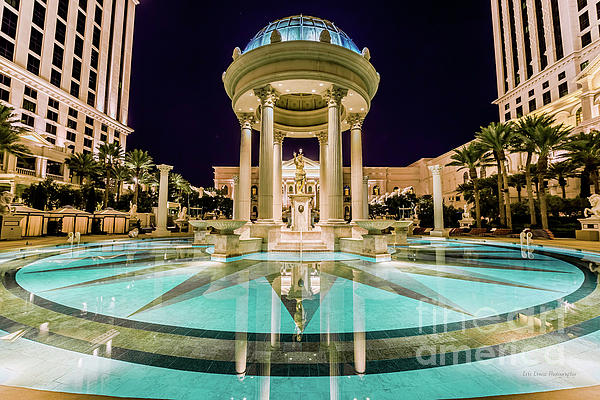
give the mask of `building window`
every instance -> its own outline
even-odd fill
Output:
[[[107,135],[105,134],[101,134],[101,136],[100,140],[103,142],[107,142]]]
[[[31,101],[27,99],[23,99],[23,103],[22,108],[33,113],[37,112],[36,111],[36,103]]]
[[[548,63],[546,52],[547,48],[545,38],[545,33],[543,17],[542,0],[534,0],[534,4],[536,19],[536,26],[538,41],[538,53],[540,56],[540,65],[542,71],[547,67]]]
[[[551,10],[553,29],[555,46],[556,58],[557,61],[564,57],[564,52],[562,40],[562,36],[560,16],[558,0],[551,0]]]
[[[52,61],[53,65],[60,69],[62,69],[63,65],[63,58],[64,52],[63,48],[58,45],[54,45],[53,57]]]
[[[82,35],[83,36],[85,36],[85,32],[86,18],[85,14],[84,14],[80,11],[79,11],[77,19],[76,27],[76,31]]]
[[[507,92],[509,88],[508,85],[507,61],[506,52],[506,47],[504,31],[504,25],[502,4],[502,0],[498,0],[499,18],[499,25],[501,32],[500,31],[501,42],[502,62],[503,72],[504,88],[504,92]]]
[[[576,126],[580,125],[582,121],[582,110],[583,109],[579,108],[576,113]]]
[[[77,128],[77,121],[70,119],[68,119],[67,123],[67,127],[76,130]]]
[[[78,118],[78,111],[76,109],[70,108],[69,107],[68,114],[68,115],[74,118]]]
[[[83,39],[82,39],[78,36],[77,35],[75,39],[74,50],[74,54],[81,58],[82,58],[83,52],[83,45],[84,47]]]
[[[586,11],[580,15],[579,18],[580,31],[582,31],[590,26],[590,22],[589,15],[587,11]]]
[[[58,15],[66,21],[67,21],[68,13],[69,0],[59,0],[58,5]]]
[[[90,91],[89,93],[88,91],[87,104],[90,106],[94,107],[95,105],[95,95],[94,93]]]
[[[289,194],[293,194],[294,192],[294,188],[291,184],[288,188],[288,192]]]
[[[558,88],[559,92],[559,97],[563,97],[567,95],[569,93],[568,88],[568,84],[569,83],[565,82],[561,84],[560,84]]]
[[[582,47],[586,47],[588,45],[592,42],[591,32],[588,32],[581,36]]]
[[[534,98],[529,101],[529,112],[531,112],[535,111],[537,107],[536,103],[536,99]]]
[[[87,0],[79,0],[79,6],[82,10],[86,11],[87,9],[87,4],[88,4]]]
[[[580,70],[582,71],[589,65],[589,61],[587,60],[585,61],[584,62],[580,64]],[[598,4],[600,5],[600,1]]]
[[[514,3],[510,0],[508,3],[508,8],[509,22],[511,42],[512,53],[513,63],[513,71],[514,85],[515,87],[519,85],[521,81],[521,78],[519,72],[520,70],[518,54],[518,49],[516,33],[516,24],[514,7]]]
[[[20,0],[6,0],[5,2],[11,6],[16,10],[19,10]]]
[[[41,4],[37,1],[36,1],[34,5],[32,22],[43,30],[44,29],[46,8]]]
[[[24,95],[29,97],[33,99],[37,99],[37,91],[34,89],[28,86],[25,86],[24,93]]]
[[[505,112],[505,121],[510,121],[512,118],[511,112],[507,112],[506,114]]]
[[[108,132],[108,126],[104,124],[101,125],[101,130],[104,132]]]
[[[85,135],[93,137],[94,136],[94,132],[92,127],[86,126],[84,131]]]
[[[14,44],[9,41],[3,37],[0,37],[0,56],[12,61],[14,56]]]
[[[251,196],[253,197],[257,196],[258,192],[258,187],[254,185],[254,186],[251,187]]]
[[[545,81],[547,82],[543,82],[542,87],[543,89],[547,89],[549,86],[549,81]]]
[[[549,91],[543,93],[543,104],[546,105],[551,103],[551,92]]]
[[[51,137],[49,137],[45,139],[52,144],[54,144],[55,146],[56,142],[56,139]]]
[[[97,48],[101,47],[100,46],[101,31],[100,30],[98,27],[94,27],[92,42],[93,45]]]
[[[564,71],[558,74],[558,80],[562,80],[566,78],[566,72]]]
[[[47,119],[51,120],[55,122],[58,122],[58,113],[49,109],[47,111]]]
[[[523,108],[524,107],[520,106],[516,108],[516,117],[519,118],[523,116]]]
[[[10,37],[15,39],[18,22],[18,16],[8,9],[4,8],[2,19],[1,31]]]
[[[93,143],[92,139],[84,138],[84,147],[86,147],[91,148],[92,146],[92,141]]]
[[[377,185],[375,185],[372,190],[372,194],[375,196],[379,196],[380,194],[380,187]]]
[[[30,34],[30,38],[29,49],[35,53],[39,55],[41,55],[42,48],[43,42],[43,34],[36,29],[32,27],[31,30]]]
[[[81,62],[77,59],[74,58],[73,60],[72,71],[72,78],[76,79],[76,80],[80,81],[81,75],[81,70],[82,66]]]
[[[349,195],[350,197],[350,187],[346,185],[345,187],[344,185],[344,196],[348,197]]]
[[[54,125],[50,123],[46,123],[46,133],[56,136],[57,132],[57,127]]]
[[[98,52],[94,49],[92,49],[90,59],[90,66],[97,70],[98,68],[98,63],[99,57]]]
[[[509,110],[510,108],[510,103],[506,103],[508,104],[505,104],[505,110]]]
[[[116,130],[115,129],[113,136],[116,138],[120,138],[120,132]]]
[[[92,90],[96,90],[97,78],[97,73],[92,70],[90,70],[89,77],[89,83],[88,87]]]
[[[66,139],[70,141],[75,142],[76,140],[76,134],[75,132],[67,131],[66,135]]]
[[[522,100],[521,97],[517,97],[516,102],[516,104],[520,104]]]
[[[57,20],[56,23],[55,40],[60,43],[64,45],[66,38],[66,25],[62,22],[59,20]]]
[[[61,73],[58,71],[54,69],[52,69],[51,74],[50,83],[59,88],[61,87]]]
[[[528,92],[528,96],[531,97],[535,95],[535,90],[533,89]]]
[[[578,10],[579,11],[580,11],[587,6],[587,0],[577,0]]]
[[[89,125],[93,125],[94,121],[92,117],[86,115],[85,118],[85,123]]]
[[[525,59],[526,65],[527,79],[531,78],[533,74],[533,64],[531,44],[531,39],[529,27],[528,8],[525,0],[521,0],[521,17],[523,37],[525,46]]]
[[[0,100],[7,101],[5,102],[9,102],[10,94],[10,92],[9,91],[4,89],[5,88],[0,88]]]
[[[29,126],[32,127],[34,126],[34,117],[26,114],[22,114],[21,118],[21,122],[24,124]]]
[[[74,81],[71,82],[70,94],[75,97],[79,97],[79,93],[80,87],[78,83]]]
[[[100,27],[102,24],[102,9],[98,6],[96,6],[94,19],[96,24],[98,24]]]
[[[59,103],[58,101],[51,98],[49,98],[48,103],[48,107],[53,108],[58,110],[59,108]]]
[[[40,60],[31,54],[29,54],[28,57],[27,66],[27,70],[31,72],[36,75],[39,75],[40,61]]]

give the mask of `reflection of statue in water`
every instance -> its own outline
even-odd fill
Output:
[[[5,191],[0,194],[0,214],[11,214],[12,212],[11,206],[14,196],[14,195],[7,191]]]
[[[304,325],[306,322],[306,314],[303,307],[302,300],[297,300],[296,306],[296,310],[293,317],[295,323],[297,327],[296,332],[296,339],[299,343],[302,339],[302,333],[304,329]]]
[[[306,173],[304,169],[304,161],[302,149],[300,149],[298,154],[295,152],[293,153],[294,157],[294,163],[296,167],[295,180],[296,187],[295,194],[303,194],[306,184]]]

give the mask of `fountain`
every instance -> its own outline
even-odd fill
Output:
[[[189,224],[194,228],[194,244],[207,244],[206,237],[209,232],[207,230],[209,221],[201,220],[188,220]]]
[[[392,220],[382,219],[371,220],[365,219],[361,219],[353,221],[361,228],[367,230],[367,234],[362,234],[362,239],[352,238],[340,238],[340,251],[357,254],[374,259],[377,261],[387,261],[391,260],[391,256],[388,250],[389,235],[382,234],[382,231],[393,226],[396,221]]]
[[[413,220],[408,220],[399,220],[394,222],[392,226],[394,230],[393,237],[394,235],[394,245],[407,245],[408,243],[407,238],[410,228],[413,224]]]

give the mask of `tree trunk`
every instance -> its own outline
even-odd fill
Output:
[[[481,228],[481,214],[480,203],[479,186],[476,169],[474,168],[470,170],[471,180],[473,181],[474,193],[475,206],[476,220],[476,224],[477,228]]]
[[[590,171],[586,168],[585,167],[580,176],[580,197],[582,198],[586,198],[590,196]]]
[[[497,178],[498,198],[500,218],[500,225],[506,225],[506,220],[505,203],[503,197],[503,185],[502,170],[499,159],[496,159],[497,165]]]
[[[521,191],[521,185],[520,187],[518,183],[516,187],[518,199],[519,204],[522,200]]]
[[[562,196],[563,199],[566,199],[566,184],[562,183],[564,184],[561,184]]]
[[[508,180],[508,173],[504,157],[502,157],[501,162],[502,171],[503,179],[503,189],[506,211],[506,222],[508,229],[512,230],[512,220],[511,205],[509,189]]]
[[[104,210],[106,207],[107,209],[109,196],[110,184],[110,170],[107,169],[106,174],[106,181],[104,197],[103,206]]]
[[[540,204],[540,208],[542,224],[542,229],[549,229],[547,210],[546,197],[546,192],[544,183],[545,175],[545,168],[547,165],[547,160],[545,156],[540,156],[540,158],[538,161],[538,185],[539,183],[538,195]]]
[[[537,220],[536,215],[534,198],[532,184],[531,168],[532,156],[533,155],[530,151],[527,155],[525,171],[526,181],[526,186],[528,198],[528,204],[530,215],[530,221],[532,226],[537,224]]]
[[[139,185],[138,181],[136,178],[134,192],[133,203],[136,207],[137,208],[138,203],[138,199],[139,193],[138,195]]]
[[[594,186],[594,190],[595,194],[600,194],[600,181],[597,170],[593,170],[591,174],[590,173],[590,177],[592,181]]]

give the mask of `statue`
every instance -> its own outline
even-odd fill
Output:
[[[584,217],[588,218],[589,217],[596,217],[600,218],[600,194],[592,194],[588,199],[591,205],[591,208],[585,208],[584,211]]]
[[[179,212],[177,218],[177,220],[186,220],[187,218],[187,207],[182,207]]]
[[[414,187],[412,186],[408,186],[402,190],[400,194],[403,195],[414,194]]]
[[[7,191],[5,191],[0,194],[0,214],[12,214],[13,210],[12,210],[11,206],[14,196],[13,194]]]
[[[294,157],[294,163],[296,167],[295,180],[296,186],[295,194],[304,194],[306,183],[306,173],[304,169],[304,161],[302,149],[300,149],[298,154],[295,152],[293,153]]]
[[[134,216],[137,212],[137,205],[131,203],[130,201],[130,208],[129,212],[130,216]]]
[[[471,217],[468,205],[466,203],[463,207],[463,211],[462,215],[463,219],[470,219]]]

